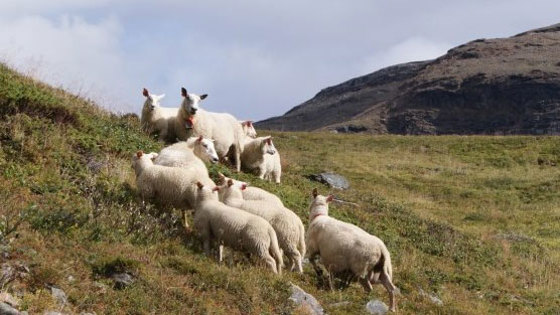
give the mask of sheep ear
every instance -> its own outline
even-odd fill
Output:
[[[218,175],[220,179],[222,179],[226,177],[225,175],[220,172],[218,172]]]
[[[314,197],[315,199],[318,195],[318,193],[317,188],[314,188],[312,192],[313,199]]]
[[[137,151],[136,155],[138,159],[139,158],[142,157],[143,153],[143,151],[139,150],[141,151]]]
[[[248,127],[252,127],[253,123],[252,121],[247,121],[247,125]]]
[[[335,197],[331,194],[329,194],[326,199],[327,202],[332,202],[334,198]]]
[[[207,98],[208,94],[202,94],[200,97],[201,100],[205,100],[203,99]]]
[[[145,88],[143,88],[143,93],[142,91],[143,96],[148,97],[149,97],[149,93],[147,89]]]
[[[228,187],[230,187],[234,184],[232,179],[229,179],[227,182]]]
[[[203,138],[203,136],[199,136],[197,140],[195,141],[199,142],[202,142]]]
[[[217,186],[212,189],[213,192],[221,190],[219,189],[221,188]]]
[[[241,186],[241,190],[245,190],[247,188],[247,184],[245,183],[244,182]]]
[[[200,182],[197,182],[197,185],[199,189],[201,189],[205,186]]]
[[[183,86],[181,89],[181,94],[183,97],[187,97],[187,91]]]

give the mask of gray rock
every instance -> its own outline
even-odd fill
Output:
[[[0,274],[0,287],[5,287],[5,285],[14,280],[16,276],[16,271],[12,266],[7,263],[3,263],[1,267]]]
[[[293,302],[298,306],[302,306],[308,310],[310,314],[319,315],[325,314],[322,307],[319,303],[313,296],[306,292],[298,286],[294,284],[291,284],[292,294],[289,299]]]
[[[19,311],[8,304],[3,302],[0,302],[0,314],[5,315],[19,315],[20,313]]]
[[[12,306],[13,307],[18,307],[19,305],[19,303],[17,299],[15,298],[10,294],[6,292],[2,292],[1,294],[0,292],[0,302],[6,303]]]
[[[347,189],[351,186],[350,185],[347,179],[344,177],[338,174],[330,172],[319,173],[321,174],[311,175],[310,177],[311,179],[328,185],[333,188],[340,189]]]
[[[386,304],[379,300],[370,300],[366,305],[366,310],[367,310],[369,314],[382,315],[386,314],[389,310],[388,306]]]
[[[115,288],[118,289],[123,289],[133,284],[135,280],[132,275],[131,275],[127,273],[116,273],[118,274],[113,274],[111,277],[115,283]]]
[[[426,293],[423,289],[419,289],[419,294],[422,296],[426,297],[433,303],[439,306],[443,306],[444,303],[443,302],[438,296],[432,293],[433,294]]]
[[[65,315],[65,314],[60,312],[54,311],[46,311],[42,314],[45,315]]]
[[[59,305],[64,305],[68,302],[66,294],[64,291],[56,287],[52,286],[50,287],[51,293],[51,294],[55,299]]]

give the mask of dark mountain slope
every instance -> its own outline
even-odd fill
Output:
[[[271,118],[258,123],[258,128],[281,130],[309,130],[327,129],[350,132],[418,134],[560,134],[560,24],[523,33],[509,38],[499,39],[479,39],[454,48],[435,60],[416,62],[392,66],[323,90],[310,100],[294,108],[282,116]]]

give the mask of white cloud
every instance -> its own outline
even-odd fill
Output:
[[[94,99],[110,108],[116,109],[113,105],[118,98],[117,89],[126,84],[127,80],[123,63],[124,57],[119,47],[119,36],[121,32],[121,26],[115,17],[102,20],[97,23],[89,23],[79,16],[64,15],[54,19],[50,19],[38,15],[24,17],[0,23],[0,55],[5,62],[22,72],[57,86],[62,86],[72,91]]]

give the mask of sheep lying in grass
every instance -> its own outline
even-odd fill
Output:
[[[204,162],[216,163],[219,160],[212,140],[201,137],[192,137],[185,141],[178,142],[163,149],[155,160],[154,163],[158,165],[177,167],[182,167],[196,165],[201,168],[206,168]]]
[[[207,97],[206,93],[200,96],[192,93],[188,93],[186,89],[182,88],[181,93],[184,98],[178,112],[175,124],[175,130],[179,139],[184,140],[191,134],[195,136],[201,136],[215,140],[215,148],[220,158],[227,159],[229,151],[231,151],[236,164],[236,170],[239,171],[241,166],[240,156],[243,149],[244,137],[244,133],[242,128],[238,121],[231,114],[208,112],[201,108],[199,103]]]
[[[202,169],[196,166],[188,167],[171,167],[154,164],[153,160],[159,157],[157,153],[144,154],[141,150],[133,158],[133,165],[136,175],[136,183],[141,196],[145,200],[155,200],[162,204],[169,205],[179,209],[184,212],[183,213],[185,227],[188,227],[186,216],[186,211],[194,208],[196,197],[196,191],[193,185],[199,181],[207,185],[214,185],[213,181],[208,177],[206,168]]]
[[[220,190],[224,189],[223,202],[227,205],[233,207],[238,208],[261,217],[270,223],[276,232],[279,244],[291,263],[290,270],[294,271],[295,267],[299,273],[303,273],[302,264],[302,259],[305,254],[306,249],[305,240],[305,233],[303,224],[299,217],[289,209],[265,201],[255,200],[243,200],[242,190],[246,187],[243,185],[235,185],[233,180],[229,179],[225,188],[220,188]]]
[[[322,263],[331,275],[349,271],[354,275],[368,292],[372,290],[372,284],[381,282],[389,293],[391,310],[395,311],[395,287],[392,282],[392,268],[390,255],[384,243],[378,238],[354,225],[329,217],[328,212],[328,203],[334,199],[332,195],[326,196],[318,195],[316,188],[313,192],[314,199],[310,207],[309,227],[306,236],[306,242],[308,249],[307,256],[318,274],[322,274],[317,265],[316,259],[319,255]]]
[[[144,88],[143,90],[143,94],[146,98],[141,115],[141,125],[144,130],[149,133],[155,132],[159,132],[159,140],[164,141],[175,138],[175,120],[178,113],[178,108],[168,108],[160,106],[160,101],[165,95],[161,95],[149,94],[148,90]]]
[[[246,121],[240,121],[240,123],[241,125],[245,136],[249,138],[253,138],[253,139],[257,137],[257,133],[255,129],[252,121],[248,120]]]
[[[268,136],[269,137],[260,137],[247,142],[245,144],[241,157],[241,161],[244,169],[248,171],[256,171],[259,178],[264,179],[271,180],[274,178],[275,183],[280,183],[281,171],[280,157],[272,141],[272,137]]]
[[[226,186],[229,179],[231,179],[234,183],[240,187],[246,187],[242,190],[243,200],[259,200],[264,201],[275,204],[281,207],[285,207],[279,197],[263,189],[257,187],[249,186],[247,183],[233,179],[227,177],[221,173],[217,173],[219,174],[218,186],[222,187]],[[223,200],[223,195],[224,189],[219,191],[220,196],[220,200]]]
[[[211,189],[199,182],[197,192],[197,201],[195,209],[194,224],[196,231],[202,239],[205,253],[209,256],[211,242],[215,242],[219,245],[218,252],[218,261],[221,262],[223,257],[223,245],[254,254],[264,261],[275,273],[281,274],[282,256],[278,244],[277,236],[273,228],[268,222],[261,218],[246,212],[226,205],[218,201],[218,197],[213,190],[220,189],[217,187]]]

